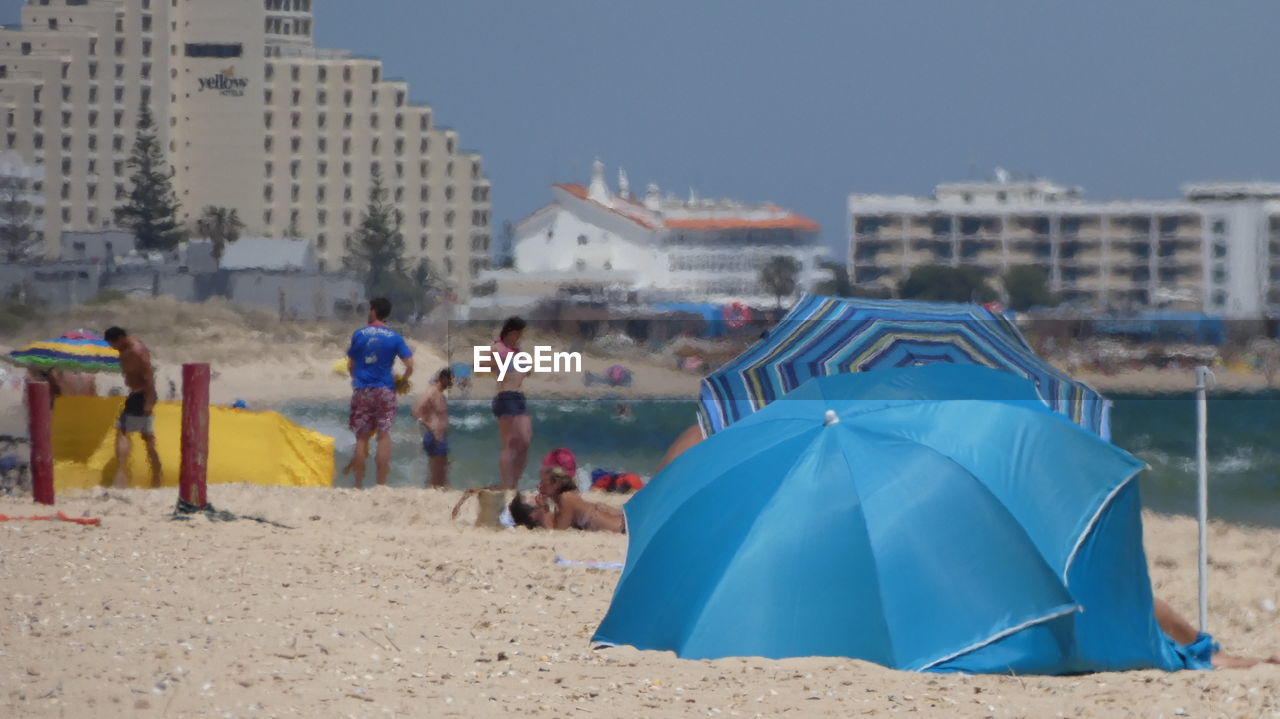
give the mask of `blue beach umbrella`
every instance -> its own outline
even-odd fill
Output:
[[[627,504],[628,558],[596,641],[676,652],[686,658],[836,656],[864,659],[897,669],[1056,673],[1109,669],[1186,667],[1154,621],[1134,478],[1143,463],[1050,411],[1028,381],[980,367],[942,366],[818,378],[684,453]]]
[[[762,340],[702,381],[698,421],[710,436],[791,391],[813,377],[943,363],[980,365],[1007,372],[1031,381],[1050,408],[1104,438],[1110,437],[1108,400],[1037,356],[1010,320],[979,305],[904,301],[885,301],[806,296]]]

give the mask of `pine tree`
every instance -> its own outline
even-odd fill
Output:
[[[127,204],[117,208],[115,214],[117,223],[134,231],[138,249],[167,251],[176,248],[182,235],[177,218],[179,206],[172,189],[171,180],[172,175],[157,137],[153,118],[147,106],[143,105],[139,110],[136,139],[128,165],[133,170],[132,187]]]
[[[371,298],[401,285],[407,277],[404,263],[404,241],[400,229],[400,216],[388,199],[388,193],[383,184],[379,173],[374,171],[369,195],[369,201],[358,228],[351,238],[351,248],[344,261],[346,268],[363,278],[366,290]]]

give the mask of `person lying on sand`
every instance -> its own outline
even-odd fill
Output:
[[[625,533],[625,519],[621,509],[609,505],[587,501],[580,494],[575,478],[559,466],[543,469],[539,485],[539,492],[534,501],[534,505],[540,512],[543,527],[550,529],[564,529],[573,528],[586,531],[597,531]]]
[[[625,533],[625,517],[620,509],[609,505],[591,502],[582,498],[575,479],[576,459],[570,449],[560,448],[548,453],[542,462],[538,492],[532,504],[525,502],[517,492],[508,508],[516,525],[532,528],[562,529],[575,528],[580,530]]]
[[[1183,646],[1188,646],[1198,641],[1201,636],[1191,623],[1176,613],[1165,601],[1155,598],[1154,603],[1155,617],[1163,632],[1174,641]],[[1280,652],[1265,658],[1244,657],[1229,655],[1217,650],[1211,657],[1213,668],[1247,668],[1263,663],[1280,664]]]
[[[1154,611],[1157,622],[1165,634],[1174,641],[1183,646],[1188,646],[1198,641],[1201,635],[1187,620],[1179,615],[1163,600],[1156,598],[1154,602]],[[697,424],[687,429],[673,441],[659,464],[659,470],[674,461],[678,456],[703,440],[704,436],[701,429]],[[1248,668],[1261,663],[1280,664],[1280,652],[1265,658],[1239,657],[1218,651],[1213,654],[1211,660],[1214,668]]]

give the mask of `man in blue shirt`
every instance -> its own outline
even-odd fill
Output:
[[[378,485],[386,485],[390,458],[390,435],[396,412],[396,383],[393,370],[396,357],[400,358],[406,368],[402,380],[407,382],[413,371],[412,351],[401,336],[383,323],[391,311],[391,303],[386,298],[376,298],[370,301],[368,324],[354,333],[347,354],[348,371],[352,379],[353,390],[349,426],[356,436],[355,455],[349,468],[354,470],[356,488],[362,488],[370,436],[378,435],[376,462]]]

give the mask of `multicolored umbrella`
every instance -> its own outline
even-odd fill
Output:
[[[9,352],[4,358],[7,362],[21,367],[43,371],[56,370],[87,372],[119,372],[119,353],[98,335],[78,329],[54,339],[34,342],[20,349]]]
[[[761,341],[702,381],[698,419],[706,435],[715,433],[790,392],[810,378],[835,374],[943,363],[974,364],[1012,373],[1032,381],[1042,399],[1055,411],[1108,440],[1110,402],[1087,385],[1076,381],[1035,354],[1016,327],[1004,316],[979,305],[904,301],[885,301],[806,296]]]

